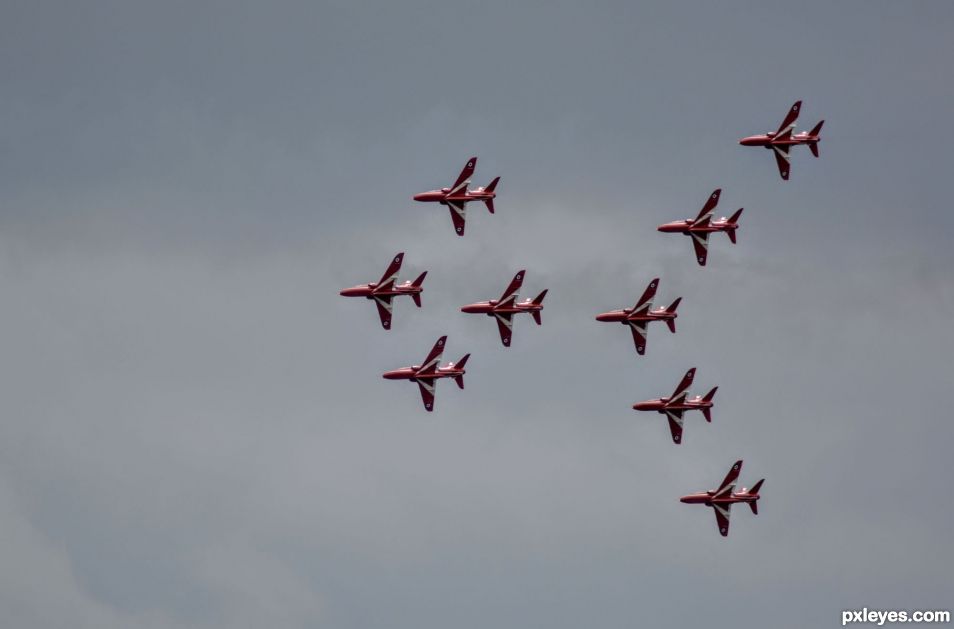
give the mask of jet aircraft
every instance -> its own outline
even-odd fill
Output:
[[[789,180],[790,162],[790,150],[793,145],[807,144],[815,158],[819,157],[818,143],[820,139],[819,133],[825,120],[820,121],[811,131],[793,134],[794,126],[800,112],[802,101],[797,101],[791,108],[777,131],[763,134],[750,136],[740,139],[739,143],[744,146],[759,146],[773,150],[777,164],[779,172],[783,180]]]
[[[542,325],[541,314],[543,307],[543,300],[548,292],[545,288],[536,298],[518,302],[517,297],[525,275],[525,270],[520,270],[514,277],[500,299],[475,303],[461,307],[461,311],[465,313],[472,313],[485,314],[496,318],[502,344],[506,347],[510,347],[513,325],[513,318],[515,314],[529,311],[537,325]]]
[[[652,301],[658,286],[659,278],[655,278],[650,283],[634,307],[630,309],[620,309],[596,315],[596,321],[607,322],[618,322],[630,326],[637,353],[642,356],[645,352],[648,324],[652,321],[665,321],[671,332],[675,333],[675,320],[677,316],[676,310],[681,301],[681,297],[676,299],[670,306],[652,309]]]
[[[692,384],[696,369],[690,368],[671,396],[639,402],[633,405],[633,409],[640,411],[654,411],[667,416],[673,442],[677,444],[681,443],[683,430],[683,415],[685,411],[697,409],[702,412],[707,422],[711,422],[711,409],[713,405],[713,399],[719,387],[714,387],[704,396],[688,396],[688,389]]]
[[[485,187],[472,190],[467,189],[477,161],[477,157],[471,157],[452,186],[417,194],[412,198],[416,201],[425,202],[436,202],[448,207],[456,233],[460,236],[464,235],[466,212],[466,204],[471,201],[480,201],[484,202],[489,212],[494,214],[494,207],[495,189],[501,177],[496,177]]]
[[[680,233],[690,236],[695,250],[697,261],[700,266],[705,266],[707,258],[709,234],[716,232],[725,232],[732,243],[736,244],[736,231],[738,227],[738,220],[742,213],[742,207],[728,219],[724,217],[718,220],[712,220],[713,211],[718,203],[721,193],[721,189],[716,189],[710,196],[700,212],[697,218],[670,222],[659,226],[658,231],[666,233]]]
[[[737,503],[747,503],[754,514],[758,515],[757,502],[760,498],[759,491],[765,479],[760,480],[750,489],[742,488],[741,492],[734,492],[735,481],[738,477],[743,461],[736,461],[717,490],[710,490],[680,497],[681,502],[689,504],[703,504],[713,508],[720,534],[724,537],[728,535],[731,505]]]
[[[421,294],[423,290],[422,284],[428,272],[423,272],[416,280],[397,284],[397,277],[403,261],[404,253],[400,251],[393,259],[381,279],[377,282],[357,286],[340,291],[340,295],[350,297],[363,297],[375,301],[381,322],[385,330],[391,329],[393,298],[400,295],[410,295],[417,307],[421,307]]]
[[[443,367],[439,366],[447,336],[442,336],[437,341],[421,365],[414,365],[390,371],[384,373],[383,378],[391,380],[409,380],[418,384],[420,389],[425,409],[429,412],[433,410],[437,380],[443,378],[453,378],[461,390],[464,388],[465,365],[471,354],[466,354],[456,363],[449,363]]]

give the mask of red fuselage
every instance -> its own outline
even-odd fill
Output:
[[[692,233],[711,233],[728,231],[739,227],[738,223],[732,222],[725,218],[718,221],[711,221],[705,226],[692,226],[696,219],[688,219],[666,223],[658,226],[657,230],[661,232],[670,233],[681,233],[688,236]]]
[[[441,367],[425,372],[420,371],[420,365],[415,365],[385,372],[383,378],[391,380],[406,380],[415,381],[419,378],[431,378],[435,379],[446,378],[454,378],[465,375],[467,370],[450,365]]]
[[[679,315],[675,312],[668,311],[664,306],[659,308],[650,310],[645,315],[632,315],[633,309],[624,309],[616,310],[600,314],[596,316],[596,321],[607,322],[618,322],[623,324],[627,324],[631,321],[657,321],[674,320]]]
[[[396,284],[389,290],[375,292],[378,283],[364,284],[349,288],[340,291],[340,296],[355,297],[364,297],[368,299],[373,299],[375,295],[380,297],[385,296],[411,295],[420,294],[423,290],[422,285],[414,286],[410,280],[401,284]]]
[[[535,304],[529,299],[523,302],[514,302],[513,306],[501,307],[497,306],[498,301],[494,300],[479,302],[467,305],[460,308],[463,313],[484,314],[488,316],[494,316],[494,313],[507,314],[514,314],[523,312],[530,313],[543,310],[543,304]]]
[[[687,495],[680,498],[680,502],[688,504],[703,504],[707,506],[711,506],[715,504],[722,505],[728,505],[736,503],[752,503],[757,501],[761,497],[757,494],[750,494],[747,492],[732,492],[722,496],[714,497],[715,492],[710,490],[706,492],[701,492]]]
[[[664,414],[666,410],[699,410],[712,408],[714,404],[711,400],[705,401],[702,396],[687,397],[683,402],[675,404],[669,405],[670,398],[667,397],[654,399],[636,403],[632,408],[641,411],[656,411]]]
[[[744,146],[761,146],[768,149],[773,146],[791,146],[803,144],[809,144],[820,140],[819,135],[813,135],[808,132],[802,132],[797,134],[793,134],[785,138],[776,140],[774,131],[769,133],[750,136],[740,139],[739,143]]]
[[[438,190],[433,190],[417,194],[413,196],[413,200],[421,202],[435,202],[445,205],[451,202],[459,204],[466,203],[472,201],[484,201],[490,199],[494,199],[496,195],[495,191],[487,191],[481,188],[474,190],[470,190],[462,189],[451,195],[451,188],[442,188]]]

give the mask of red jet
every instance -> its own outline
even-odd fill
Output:
[[[495,197],[495,189],[501,177],[494,178],[486,187],[473,190],[467,189],[477,161],[477,157],[471,157],[461,172],[453,186],[430,191],[414,195],[413,200],[423,202],[435,202],[448,206],[455,230],[460,237],[464,235],[466,212],[466,204],[470,201],[483,201],[490,213],[494,213],[493,201]]]
[[[392,301],[395,296],[402,295],[410,295],[417,307],[421,307],[421,294],[423,290],[422,284],[428,272],[423,272],[416,280],[404,282],[403,284],[396,284],[397,276],[403,261],[404,253],[402,252],[396,255],[380,280],[376,283],[360,285],[340,291],[340,295],[350,297],[363,297],[375,301],[382,325],[386,330],[390,329],[392,316]]]
[[[738,221],[744,208],[741,208],[728,219],[724,217],[718,220],[712,220],[712,215],[721,195],[721,189],[716,189],[710,196],[697,218],[671,222],[658,226],[658,231],[666,233],[681,233],[691,237],[699,266],[706,266],[709,234],[716,232],[725,232],[732,243],[736,244],[736,231],[739,227]]]
[[[685,411],[697,409],[702,412],[707,422],[711,422],[711,409],[713,405],[713,399],[719,387],[714,387],[704,396],[689,397],[687,391],[692,383],[696,369],[692,367],[685,375],[671,397],[666,397],[640,402],[633,405],[633,409],[640,411],[656,411],[667,416],[673,441],[677,444],[681,443],[683,430],[683,415]]]
[[[798,133],[793,135],[794,125],[798,117],[802,102],[798,101],[792,106],[776,133],[768,132],[762,135],[756,135],[743,138],[739,141],[742,146],[760,146],[774,151],[778,169],[783,180],[789,180],[790,160],[789,150],[793,145],[807,144],[815,158],[819,157],[818,143],[820,139],[819,134],[825,120],[820,121],[811,131]]]
[[[461,390],[465,387],[463,377],[466,372],[464,368],[470,354],[466,354],[456,363],[449,363],[444,367],[439,366],[447,336],[442,336],[438,340],[422,364],[385,372],[382,377],[391,380],[409,380],[419,385],[425,409],[429,412],[433,410],[436,384],[437,380],[443,378],[453,378]]]
[[[534,300],[528,299],[522,302],[517,302],[517,294],[520,289],[526,270],[521,270],[515,276],[499,300],[485,301],[463,306],[460,310],[465,313],[472,313],[485,314],[496,318],[502,344],[506,347],[510,347],[513,324],[513,316],[518,313],[529,312],[532,316],[537,325],[542,325],[541,314],[543,307],[543,301],[548,291],[544,289]]]
[[[645,349],[648,323],[652,321],[665,321],[672,333],[675,333],[675,320],[677,316],[676,310],[681,301],[681,297],[676,299],[669,307],[662,307],[652,310],[652,302],[660,278],[655,278],[650,283],[642,296],[632,309],[621,309],[597,315],[596,320],[603,322],[617,322],[630,325],[637,353],[643,356]]]
[[[754,514],[758,515],[757,502],[760,498],[759,491],[765,479],[760,480],[750,489],[742,488],[741,492],[733,492],[735,482],[740,472],[743,461],[739,460],[734,464],[717,490],[710,490],[681,497],[679,501],[689,504],[703,504],[713,508],[720,533],[724,537],[728,535],[731,505],[737,503],[747,503]]]

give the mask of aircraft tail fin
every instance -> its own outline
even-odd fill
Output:
[[[542,303],[549,289],[544,289],[532,302],[533,305],[538,305],[542,306]],[[531,313],[534,320],[537,325],[542,325],[541,310],[536,310]]]
[[[412,283],[412,288],[421,288],[424,280],[427,274],[427,271],[425,271],[416,279]],[[417,292],[412,294],[412,298],[416,306],[420,308],[422,306],[421,297],[421,293]]]
[[[719,387],[713,387],[703,398],[703,402],[711,402],[715,395]],[[711,407],[705,407],[701,409],[703,414],[706,421],[711,423],[712,420],[711,415]]]
[[[678,297],[666,310],[667,313],[675,313],[678,307],[681,302],[682,297]],[[675,319],[666,319],[666,322],[671,332],[674,333],[676,332]]]
[[[496,177],[484,188],[484,192],[488,192],[493,193],[501,177]],[[488,210],[491,214],[495,213],[494,203],[494,199],[492,196],[483,200]]]
[[[463,369],[466,363],[470,356],[470,354],[466,354],[455,364],[455,368],[459,369]],[[455,381],[460,389],[464,389],[464,382],[463,373],[454,377]]]
[[[748,490],[748,494],[758,496],[761,487],[764,481],[764,478],[758,481],[752,488]],[[748,503],[753,514],[758,515],[757,501],[754,500]]]
[[[732,244],[737,244],[737,227],[730,227],[726,232]],[[728,219],[730,224],[737,225],[744,208],[740,208]]]
[[[818,140],[809,143],[809,147],[814,157],[819,158]],[[810,131],[810,135],[818,137],[821,129],[824,123],[824,120],[822,120]]]

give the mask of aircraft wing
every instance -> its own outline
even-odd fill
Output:
[[[774,137],[777,139],[781,136],[790,135],[798,118],[802,102],[798,100],[789,111],[777,131]]]
[[[387,330],[390,329],[392,316],[392,296],[388,295],[378,296],[373,296],[383,328]]]
[[[667,417],[673,441],[677,446],[681,442],[683,430],[683,410],[666,410],[665,413]]]
[[[454,227],[455,231],[459,236],[463,236],[464,234],[466,215],[466,204],[462,202],[448,202],[448,206]]]
[[[713,212],[719,201],[721,193],[721,189],[716,189],[710,196],[692,225],[693,226],[702,226],[707,225],[711,218]]]
[[[511,342],[513,319],[511,313],[494,313],[496,318],[501,339],[503,345],[509,347]]]
[[[426,373],[435,371],[441,359],[447,336],[442,336],[437,341],[428,355],[422,363],[418,373]]]
[[[463,168],[454,184],[450,190],[450,194],[457,194],[462,189],[466,190],[466,186],[470,183],[470,178],[474,173],[477,157],[471,157]]]
[[[525,270],[519,270],[506,289],[496,305],[499,307],[508,307],[513,305],[518,296],[518,291],[520,290],[525,273]]]
[[[375,287],[374,292],[386,291],[391,289],[396,281],[403,261],[404,252],[401,252],[396,255],[389,265],[387,269],[376,286]]]
[[[773,152],[776,160],[778,169],[782,179],[787,181],[789,178],[790,164],[789,145],[784,145],[778,146],[772,145]]]
[[[700,266],[705,266],[707,259],[708,244],[709,232],[703,232],[699,233],[695,232],[690,232],[690,236],[693,244],[697,261]]]
[[[685,399],[687,392],[693,381],[696,368],[690,368],[673,393],[668,402],[670,404],[681,402]]]
[[[718,497],[730,493],[734,489],[734,484],[738,477],[742,466],[742,460],[736,461],[724,479],[716,492],[714,492],[713,497]]]
[[[630,321],[629,324],[631,328],[633,338],[637,353],[644,356],[647,337],[647,322],[643,321]]]
[[[716,518],[720,534],[724,537],[728,535],[729,529],[730,513],[731,503],[724,504],[726,505],[714,504],[712,505]]]
[[[646,288],[643,294],[637,302],[632,311],[632,314],[645,314],[652,306],[652,301],[655,295],[658,286],[659,278],[654,278]]]
[[[423,402],[425,409],[429,412],[433,411],[436,387],[436,380],[433,378],[418,378],[417,382],[419,386]]]

